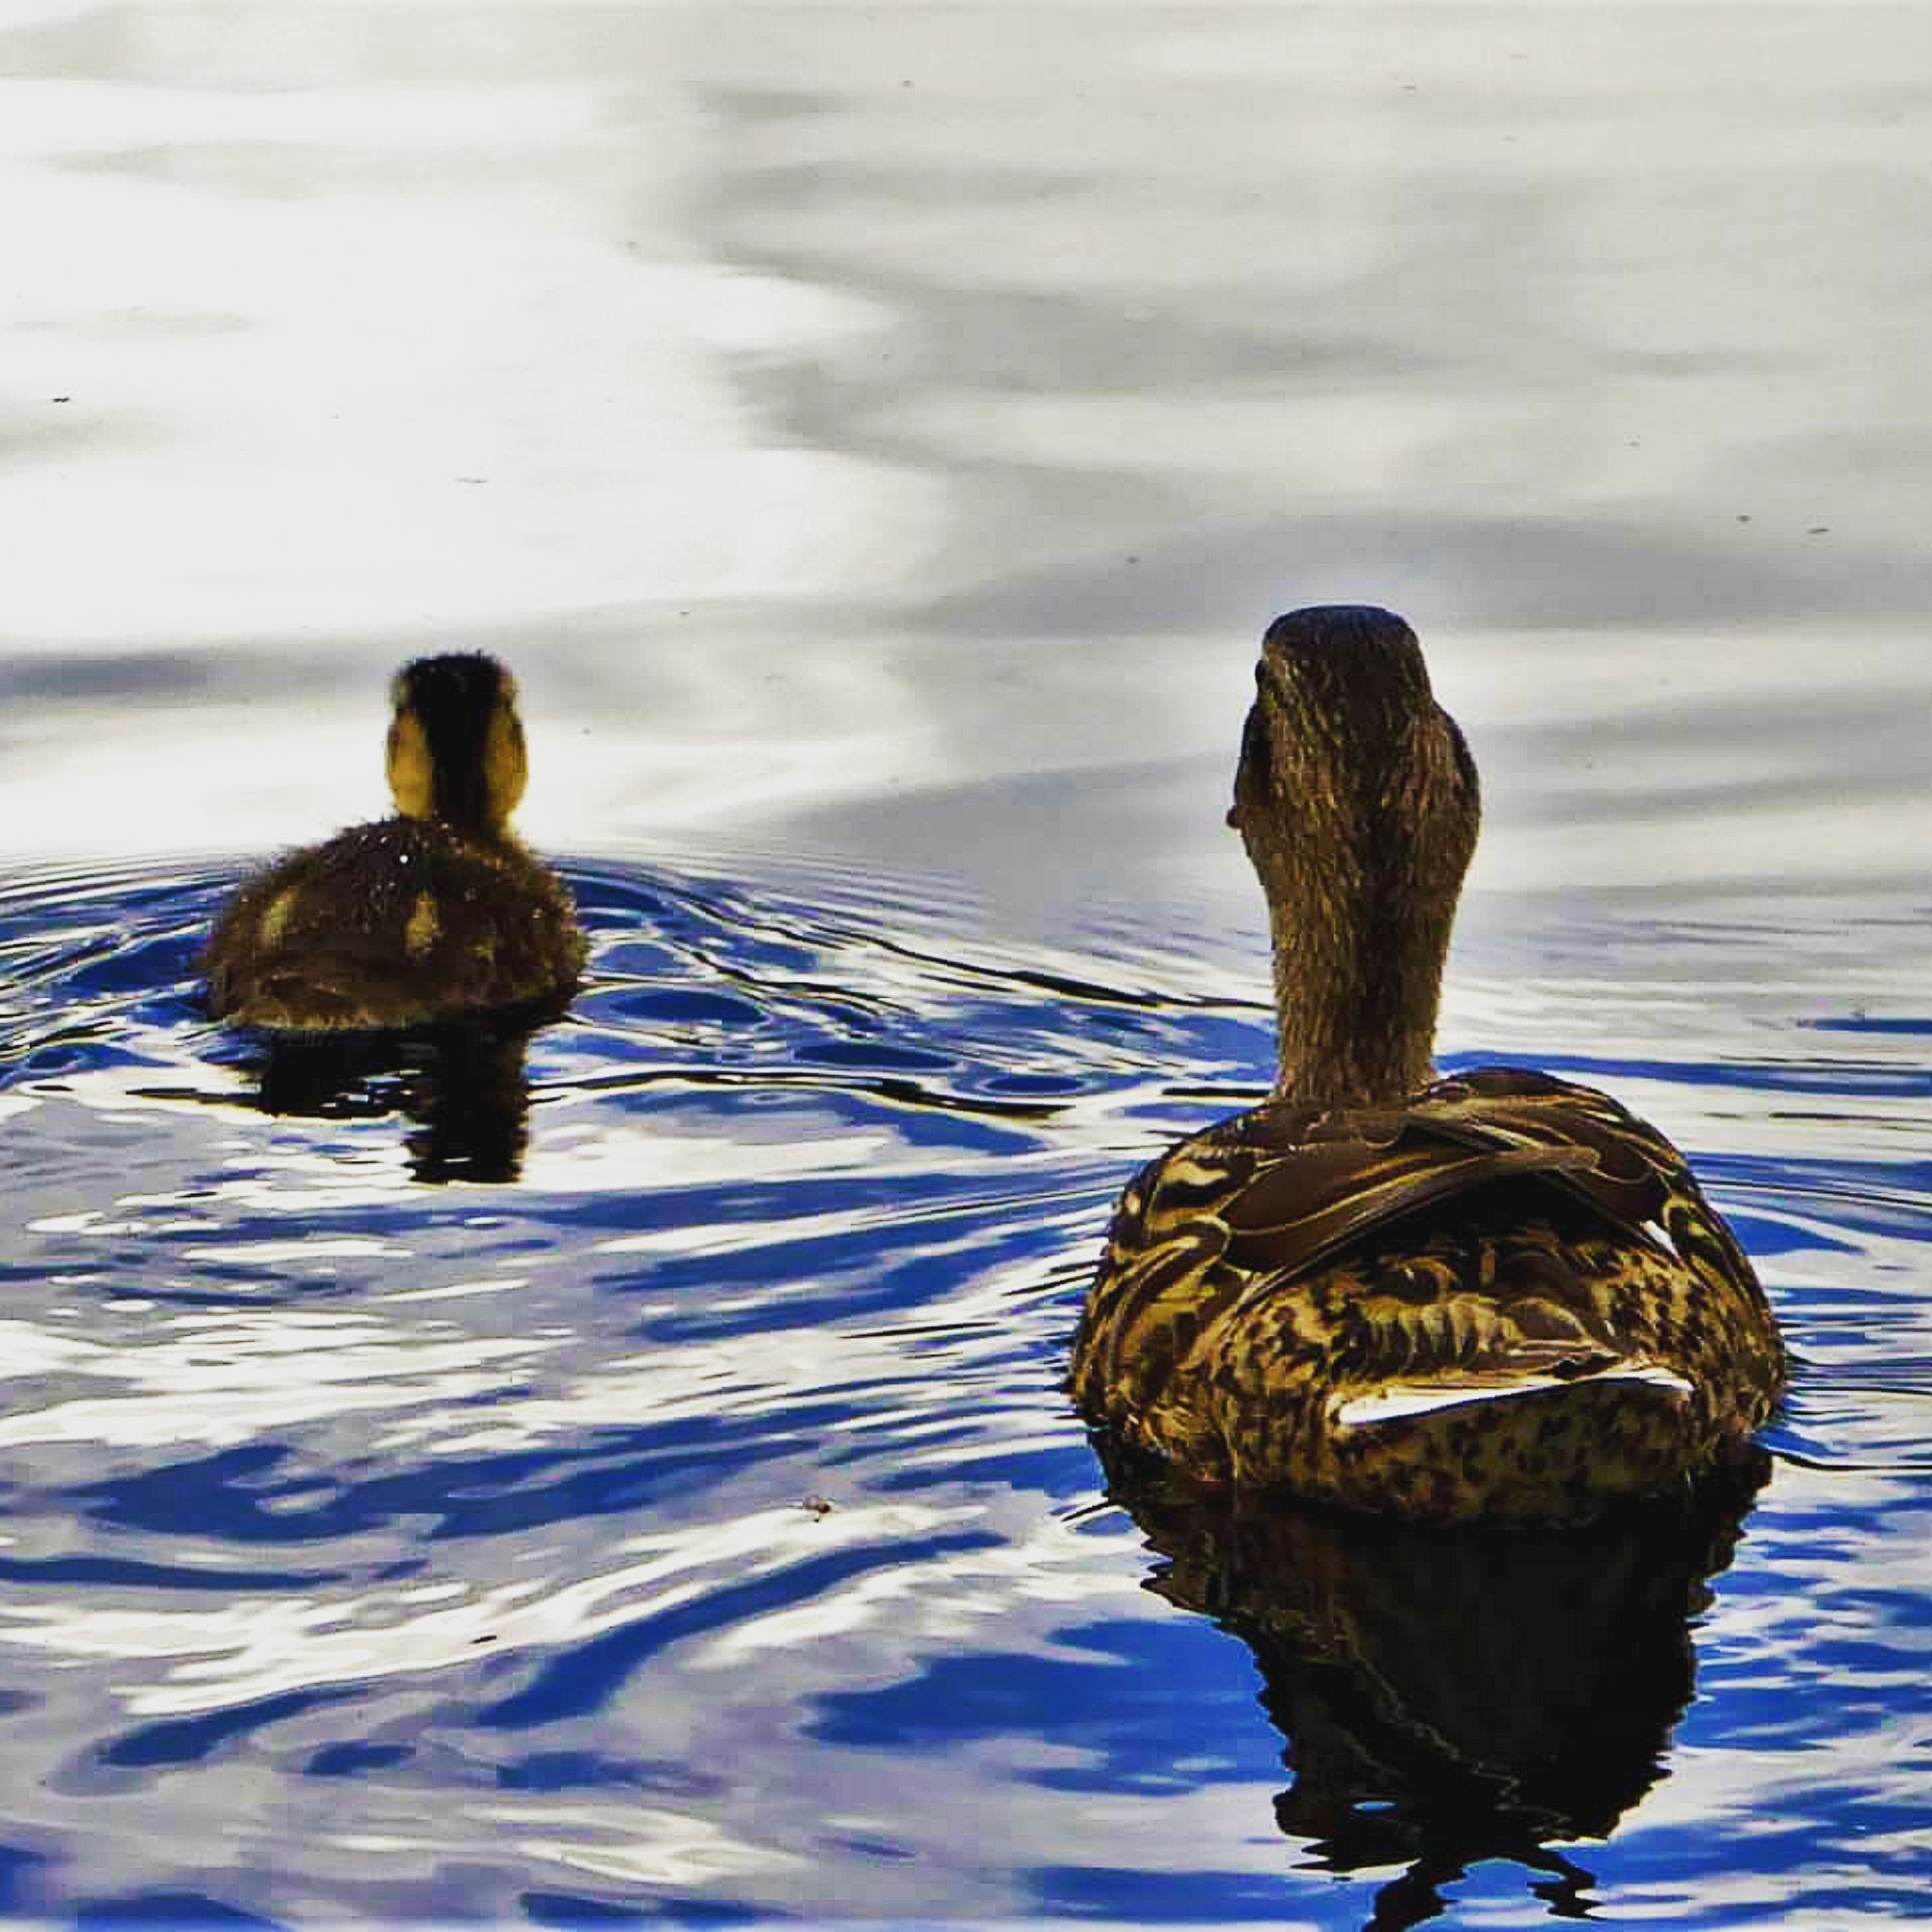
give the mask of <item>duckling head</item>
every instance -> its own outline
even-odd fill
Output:
[[[526,783],[526,757],[514,679],[502,665],[484,653],[462,653],[418,659],[405,666],[392,682],[393,718],[387,737],[387,776],[397,808],[406,816],[435,820],[467,837],[502,838]]]
[[[1427,1083],[1444,963],[1462,883],[1475,846],[1481,812],[1476,770],[1460,729],[1434,697],[1418,639],[1400,616],[1373,607],[1314,607],[1279,616],[1264,637],[1237,767],[1230,824],[1239,831],[1269,905],[1280,1037],[1279,1092],[1300,1100],[1336,1104],[1396,1100]]]

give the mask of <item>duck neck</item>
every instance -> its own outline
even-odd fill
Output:
[[[1451,919],[1430,918],[1398,930],[1374,918],[1340,916],[1329,906],[1317,914],[1277,904],[1271,907],[1273,971],[1278,1035],[1277,1096],[1308,1105],[1371,1105],[1399,1101],[1428,1085],[1435,1075],[1432,1054]]]
[[[441,815],[443,825],[469,844],[485,847],[508,847],[516,842],[505,822],[492,819],[486,815],[471,812],[459,815],[449,814]]]
[[[470,845],[484,847],[505,846],[515,842],[506,825],[495,822],[472,811],[454,811],[442,810],[412,810],[399,798],[399,815],[415,821]]]

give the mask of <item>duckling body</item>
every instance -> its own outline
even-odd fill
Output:
[[[1491,1067],[1437,1081],[1430,1061],[1443,956],[1479,814],[1474,766],[1452,721],[1435,705],[1414,636],[1389,612],[1350,610],[1293,612],[1268,633],[1230,818],[1242,833],[1270,902],[1280,1024],[1281,1068],[1272,1098],[1173,1148],[1127,1186],[1073,1347],[1071,1387],[1081,1409],[1124,1441],[1167,1456],[1197,1476],[1419,1518],[1587,1519],[1617,1497],[1669,1491],[1744,1447],[1782,1393],[1785,1361],[1773,1316],[1746,1257],[1668,1140],[1603,1094],[1538,1073]]]
[[[525,786],[526,761],[513,682],[501,666],[479,653],[418,660],[397,674],[387,767],[399,812],[292,854],[244,883],[218,919],[202,959],[212,1015],[277,1032],[384,1029],[560,1001],[575,987],[584,949],[567,890],[508,830],[508,818]]]

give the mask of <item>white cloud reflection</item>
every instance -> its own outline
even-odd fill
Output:
[[[47,79],[10,86],[4,146],[29,184],[1,317],[26,405],[24,457],[0,473],[0,512],[12,533],[6,627],[19,648],[152,638],[300,636],[419,621],[498,625],[510,614],[827,588],[879,571],[878,533],[895,529],[902,568],[916,566],[930,487],[882,465],[763,436],[733,377],[731,360],[864,336],[882,320],[858,297],[704,260],[680,238],[677,188],[704,128],[668,74],[631,105],[619,141],[596,87],[175,89]],[[85,568],[105,530],[113,531],[114,570]]]
[[[899,1543],[970,1520],[978,1512],[889,1505],[841,1509],[822,1518],[801,1508],[772,1510],[670,1535],[623,1538],[610,1548],[594,1572],[566,1579],[546,1572],[499,1583],[476,1582],[454,1602],[427,1603],[411,1588],[337,1593],[321,1600],[292,1594],[245,1598],[210,1609],[0,1605],[0,1644],[31,1647],[54,1663],[122,1660],[165,1665],[158,1676],[144,1669],[122,1694],[130,1717],[181,1716],[329,1684],[368,1681],[475,1663],[478,1645],[537,1649],[581,1643],[604,1631],[654,1618],[745,1577],[779,1573],[830,1548]]]

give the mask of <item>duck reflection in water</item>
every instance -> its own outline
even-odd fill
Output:
[[[1770,1462],[1761,1450],[1712,1473],[1679,1498],[1628,1503],[1582,1527],[1493,1522],[1426,1524],[1204,1488],[1151,1457],[1102,1442],[1109,1495],[1129,1511],[1161,1561],[1145,1587],[1179,1606],[1208,1615],[1250,1646],[1263,1678],[1262,1704],[1286,1740],[1291,1783],[1274,1807],[1283,1833],[1309,1841],[1317,1863],[1337,1873],[1406,1864],[1378,1892],[1366,1925],[1374,1932],[1418,1924],[1447,1910],[1442,1890],[1481,1861],[1510,1859],[1539,1875],[1532,1887],[1557,1918],[1587,1916],[1592,1876],[1550,1847],[1582,1838],[1605,1838],[1660,1776],[1671,1730],[1691,1698],[1695,1666],[1689,1624],[1712,1601],[1707,1582],[1726,1567]]]
[[[527,1143],[528,1091],[525,1061],[533,1023],[473,1020],[387,1032],[267,1036],[244,1064],[256,1083],[256,1104],[270,1114],[340,1120],[378,1119],[399,1113],[413,1124],[406,1140],[413,1178],[430,1184],[458,1180],[503,1183],[519,1177]]]
[[[385,764],[397,812],[290,855],[242,884],[217,921],[202,959],[209,1013],[261,1034],[260,1102],[269,1112],[351,1117],[402,1110],[420,1124],[411,1143],[420,1179],[508,1179],[518,1172],[527,1130],[524,1049],[533,1029],[564,1011],[578,984],[585,951],[566,888],[511,833],[508,821],[526,787],[526,757],[513,677],[485,654],[454,654],[412,661],[394,678]]]

